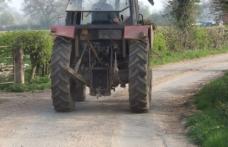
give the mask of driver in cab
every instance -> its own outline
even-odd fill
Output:
[[[92,24],[119,24],[119,18],[118,18],[116,13],[111,11],[114,11],[114,9],[111,5],[107,3],[107,0],[100,0],[92,6],[92,9],[98,12],[92,12]]]

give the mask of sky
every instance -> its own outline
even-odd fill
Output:
[[[151,12],[161,11],[163,9],[165,0],[154,0],[155,4],[152,8],[151,6]],[[10,6],[20,12],[21,12],[23,0],[11,0],[11,2],[9,4]],[[139,0],[141,1],[145,1],[145,4],[149,6],[149,3],[148,5],[147,0]]]
[[[21,11],[22,7],[23,0],[11,0],[11,2],[9,2],[9,4],[10,6],[18,11]]]

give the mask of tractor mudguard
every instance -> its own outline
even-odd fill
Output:
[[[52,26],[51,29],[51,33],[52,33],[56,36],[60,36],[70,38],[70,39],[74,39],[75,37],[75,30],[76,30],[74,26]]]
[[[124,33],[124,39],[135,40],[142,40],[146,38],[148,38],[149,39],[150,47],[152,47],[154,35],[153,32],[153,26],[149,25],[141,26],[136,25],[132,26],[125,26]]]

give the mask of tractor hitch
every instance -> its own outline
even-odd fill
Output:
[[[73,78],[80,81],[88,86],[89,86],[89,82],[86,81],[81,74],[80,74],[73,69],[69,67],[63,67],[65,72],[71,76]]]

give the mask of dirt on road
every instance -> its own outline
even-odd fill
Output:
[[[117,89],[117,92],[111,97],[105,97],[98,99],[89,96],[86,102],[76,104],[77,108],[75,112],[69,113],[55,113],[52,107],[50,91],[38,93],[23,93],[19,94],[5,93],[0,93],[0,147],[188,147],[195,146],[190,143],[185,135],[186,131],[184,124],[186,116],[190,114],[193,109],[190,97],[200,89],[207,82],[219,76],[223,76],[223,71],[228,70],[228,54],[223,54],[200,59],[173,64],[166,65],[154,68],[153,75],[154,79],[153,84],[153,104],[151,112],[147,114],[133,114],[129,112],[128,97],[128,89]]]

